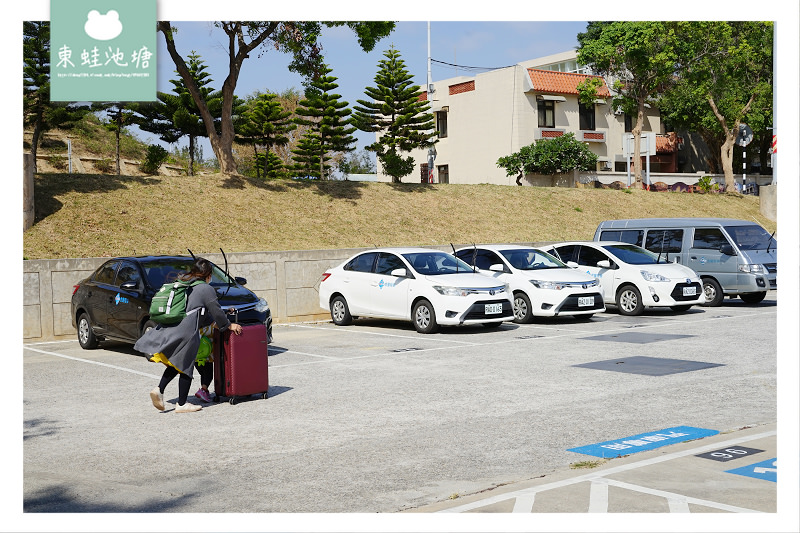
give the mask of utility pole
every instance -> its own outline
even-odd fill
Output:
[[[431,57],[430,34],[430,21],[427,21],[427,81],[426,85],[427,91],[427,98],[428,102],[432,107],[434,89],[433,86],[431,70]],[[434,183],[434,166],[436,154],[435,148],[431,147],[428,151],[428,169],[427,183]]]

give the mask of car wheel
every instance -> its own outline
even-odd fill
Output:
[[[338,326],[344,326],[352,323],[352,317],[350,314],[348,306],[343,296],[336,296],[331,302],[331,317],[333,322]]]
[[[532,322],[533,318],[532,308],[530,300],[524,292],[518,292],[514,294],[513,306],[514,316],[514,323],[528,323]]]
[[[435,312],[431,303],[426,300],[420,300],[414,307],[412,311],[412,321],[417,332],[425,334],[433,333],[438,329],[438,325],[436,322]]]
[[[619,290],[617,294],[616,303],[620,313],[629,316],[635,316],[643,314],[644,306],[641,297],[640,291],[633,285],[626,285]]]
[[[141,330],[141,335],[143,335],[150,330],[156,328],[158,324],[151,320],[147,320],[144,324]]]
[[[746,303],[751,304],[756,304],[761,302],[766,296],[766,292],[759,292],[755,293],[745,293],[739,295],[742,300]]]
[[[721,305],[724,295],[719,283],[714,278],[705,278],[702,280],[703,284],[703,290],[705,295],[706,301],[703,305],[705,306],[714,307]]]
[[[671,309],[676,312],[681,313],[688,311],[692,306],[690,305],[674,305],[676,306],[671,306]]]
[[[84,349],[95,349],[99,344],[99,340],[93,331],[91,323],[87,314],[83,312],[78,319],[77,326],[79,344]]]

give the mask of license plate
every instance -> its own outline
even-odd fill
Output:
[[[492,314],[501,314],[503,310],[503,306],[502,303],[497,303],[495,304],[485,304],[485,314],[489,315]]]
[[[683,296],[696,296],[696,288],[695,286],[691,286],[689,287],[684,287],[683,290]]]
[[[578,307],[593,307],[594,305],[594,298],[593,296],[591,297],[579,297],[578,300]]]

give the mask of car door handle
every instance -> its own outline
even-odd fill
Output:
[[[690,259],[695,260],[697,260],[697,257],[695,256],[690,256]]]

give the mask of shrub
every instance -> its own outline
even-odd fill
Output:
[[[107,158],[103,158],[95,162],[94,165],[97,170],[103,173],[107,173],[111,172],[114,167],[114,163],[111,159]]]
[[[47,159],[48,163],[54,168],[58,170],[63,170],[67,169],[68,164],[67,163],[67,158],[62,155],[50,155]]]
[[[145,161],[140,166],[142,171],[147,174],[156,174],[161,164],[165,162],[169,155],[168,151],[159,145],[149,145],[146,152]]]
[[[712,181],[712,176],[704,176],[698,180],[697,185],[702,191],[707,193],[718,189],[718,184]]]

